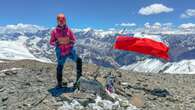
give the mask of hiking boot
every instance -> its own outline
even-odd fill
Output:
[[[62,88],[62,83],[58,83],[56,86],[56,88]]]
[[[63,83],[58,83],[56,87],[58,88],[67,87],[68,85],[68,83],[66,82],[61,82]]]
[[[73,85],[74,88],[79,88],[79,82],[77,80]]]
[[[64,86],[68,86],[68,82],[62,82],[63,87]]]

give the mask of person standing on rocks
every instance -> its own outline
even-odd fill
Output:
[[[77,73],[76,82],[74,83],[74,87],[76,86],[79,79],[82,75],[82,60],[76,53],[76,51],[74,45],[76,41],[76,37],[75,36],[69,27],[67,26],[66,19],[65,15],[61,13],[57,15],[57,24],[56,28],[54,28],[51,32],[50,45],[55,47],[55,51],[57,59],[57,66],[56,71],[57,71],[56,75],[57,81],[57,87],[62,87],[62,76],[64,64],[65,63],[67,58],[69,58],[75,62],[76,64]]]

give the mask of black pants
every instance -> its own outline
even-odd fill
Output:
[[[76,69],[77,75],[76,80],[77,82],[82,75],[82,59],[79,57],[77,57],[76,64]],[[58,84],[62,83],[62,79],[63,67],[65,65],[61,64],[58,64],[57,67],[57,78]]]

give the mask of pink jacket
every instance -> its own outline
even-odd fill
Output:
[[[62,27],[58,26],[56,28],[51,31],[50,45],[53,46],[59,47],[61,51],[61,55],[63,56],[69,54],[73,46],[76,41],[76,38],[72,31],[66,26]],[[70,41],[70,43],[66,44],[59,44],[59,39],[65,39],[63,38],[68,37]]]

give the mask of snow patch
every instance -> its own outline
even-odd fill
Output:
[[[172,63],[170,67],[165,71],[165,73],[169,73],[180,74],[195,74],[195,60],[183,60],[179,62],[176,62]]]
[[[143,61],[139,61],[130,65],[126,66],[122,66],[120,69],[131,71],[142,72],[148,73],[146,72],[153,73],[157,73],[161,72],[164,73],[181,74],[195,74],[195,60],[184,60],[177,62],[169,62],[165,63],[160,60],[156,59],[147,59]]]
[[[17,70],[21,70],[23,68],[13,68],[9,69],[5,69],[0,71],[0,73],[4,72]]]
[[[108,100],[104,100],[99,96],[97,96],[95,100],[95,103],[89,103],[86,108],[88,108],[90,110],[113,110],[121,108],[119,101],[112,102]],[[78,101],[74,100],[69,104],[68,102],[64,102],[63,106],[58,109],[59,110],[83,110],[85,107],[82,106]],[[129,103],[128,108],[127,106],[126,110],[139,110],[139,109]],[[119,98],[119,96],[116,94],[110,94],[114,97],[116,97],[120,99],[119,100],[123,100]]]
[[[157,59],[147,59],[143,61],[139,61],[130,65],[121,67],[121,69],[128,70],[130,70],[140,72],[149,72],[156,73],[160,72],[160,71],[162,68],[164,64],[163,62]]]
[[[139,33],[135,33],[134,36],[134,37],[145,38],[151,39],[159,42],[164,42],[161,40],[161,36],[159,35],[151,35]]]
[[[38,60],[36,61],[46,62],[50,63],[51,62],[50,60],[40,59],[37,58],[30,53],[25,44],[25,43],[27,39],[28,38],[24,36],[20,36],[18,40],[16,41],[0,41],[0,49],[1,47],[0,55],[0,59],[16,60],[27,59]]]

